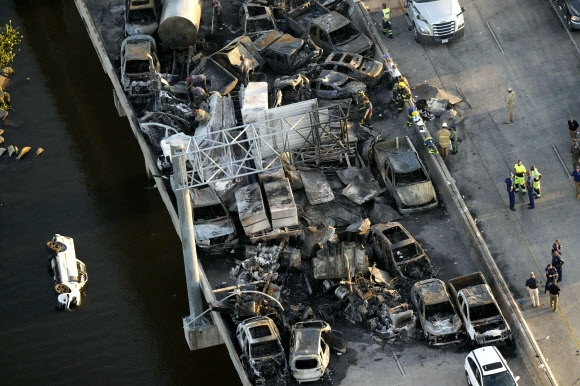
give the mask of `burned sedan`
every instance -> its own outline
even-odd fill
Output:
[[[426,169],[420,160],[418,154],[409,138],[405,136],[376,143],[373,148],[374,159],[390,196],[392,196],[400,213],[407,214],[436,207],[438,202],[434,188]]]
[[[389,222],[391,223],[372,225],[370,234],[374,255],[379,267],[386,269],[394,275],[398,276],[411,277],[417,279],[423,279],[431,275],[432,267],[431,263],[420,244],[414,238],[400,223],[396,222]]]
[[[355,98],[358,92],[362,90],[362,91],[366,92],[366,85],[347,75],[338,72],[327,70],[322,70],[318,76],[311,81],[310,88],[315,97],[323,99],[334,99]]]
[[[330,325],[324,321],[320,320],[300,322],[293,325],[290,346],[290,367],[293,377],[299,382],[309,382],[318,380],[323,377],[330,360],[330,348],[343,353],[346,351],[346,343],[342,334],[337,331],[331,331]]]
[[[284,377],[288,375],[288,368],[285,353],[280,340],[280,335],[276,326],[272,319],[265,316],[257,316],[245,320],[238,325],[236,332],[237,339],[242,351],[241,360],[245,367],[249,378],[256,384],[264,384],[266,380],[278,377]]]
[[[425,280],[415,283],[411,290],[411,300],[415,307],[419,315],[419,319],[426,339],[430,346],[439,346],[461,342],[462,326],[461,319],[457,313],[453,304],[451,301],[444,282],[434,278]]]
[[[134,35],[128,37],[123,41],[120,54],[121,60],[121,83],[126,94],[130,97],[148,97],[154,95],[149,86],[151,81],[155,80],[157,74],[160,70],[160,63],[156,55],[157,48],[154,38],[148,35]]]
[[[383,63],[357,54],[351,53],[333,52],[321,63],[316,66],[322,70],[332,70],[349,76],[370,86],[375,86],[379,85],[382,79],[383,71]]]
[[[276,29],[275,20],[270,7],[254,3],[243,3],[239,12],[239,20],[243,30],[243,33],[252,39]]]

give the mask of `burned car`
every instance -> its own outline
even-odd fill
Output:
[[[347,75],[337,72],[323,69],[317,77],[311,80],[310,85],[310,89],[315,97],[323,99],[334,99],[355,98],[358,92],[361,91],[366,92],[366,85]]]
[[[379,142],[374,145],[373,150],[374,159],[389,194],[393,198],[400,213],[407,214],[436,207],[438,202],[434,188],[428,173],[412,143],[409,137],[405,136]]]
[[[268,65],[277,72],[283,74],[289,74],[310,62],[317,59],[320,55],[321,51],[310,39],[306,41],[275,30],[262,36],[254,41],[254,44]]]
[[[331,70],[345,74],[353,78],[370,86],[375,86],[379,85],[382,79],[383,71],[383,63],[357,54],[338,52],[333,52],[321,63],[315,66],[322,70]]]
[[[310,83],[308,78],[301,74],[297,74],[290,76],[284,76],[276,79],[274,83],[275,102],[274,105],[275,107],[287,104],[303,101],[311,98]]]
[[[189,189],[193,214],[193,219],[196,245],[200,248],[209,250],[219,246],[223,247],[232,246],[236,235],[236,230],[233,222],[225,206],[211,187],[206,187],[199,189]]]
[[[125,0],[125,35],[128,36],[144,34],[142,35],[153,35],[158,27],[158,7],[155,0]]]
[[[276,29],[275,20],[270,7],[254,3],[243,3],[239,12],[239,20],[243,30],[243,34],[246,35],[252,39]]]
[[[444,282],[434,278],[421,281],[414,284],[411,290],[411,300],[415,307],[419,315],[419,319],[425,338],[430,346],[438,346],[461,342],[462,326],[462,322],[451,301]]]
[[[318,380],[322,378],[330,361],[330,348],[342,353],[346,352],[346,342],[342,334],[337,331],[331,331],[331,327],[327,322],[320,320],[315,320],[296,323],[293,327],[292,331],[290,345],[290,356],[289,363],[292,376],[299,382],[309,382]]]
[[[130,97],[148,97],[154,95],[149,87],[151,81],[155,80],[160,70],[160,63],[157,56],[157,48],[154,38],[148,35],[136,35],[128,37],[123,41],[120,54],[121,62],[121,83],[126,94]]]
[[[377,265],[382,268],[397,276],[411,277],[417,279],[423,279],[431,275],[432,267],[431,263],[420,244],[414,238],[400,223],[396,222],[389,222],[391,223],[372,225],[370,234],[372,247]]]
[[[236,336],[242,351],[241,359],[245,366],[249,378],[256,384],[264,384],[266,379],[288,374],[288,368],[285,353],[280,340],[280,335],[276,326],[273,320],[265,316],[257,316],[245,320],[239,324],[236,330]]]

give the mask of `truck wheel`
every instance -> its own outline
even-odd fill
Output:
[[[63,246],[59,243],[51,240],[47,242],[47,247],[56,253],[58,253],[61,251],[62,247]]]
[[[417,27],[414,23],[413,26],[413,34],[414,40],[418,43],[420,43],[419,40],[418,34]]]
[[[67,285],[60,283],[55,286],[55,290],[60,294],[70,293],[71,292],[70,288]]]

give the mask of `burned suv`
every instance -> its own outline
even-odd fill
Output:
[[[131,98],[148,97],[154,94],[150,88],[149,88],[151,81],[155,80],[157,75],[160,71],[160,63],[156,55],[157,48],[154,38],[148,35],[134,35],[128,37],[123,41],[120,54],[121,60],[121,83],[126,94]]]
[[[391,222],[386,224],[377,224],[371,227],[371,232],[370,237],[374,255],[379,267],[387,270],[392,274],[397,276],[410,277],[417,279],[423,279],[431,275],[432,267],[431,263],[420,244],[414,238],[399,222]]]
[[[236,330],[236,336],[242,351],[240,358],[245,367],[248,377],[256,384],[264,384],[267,378],[286,377],[288,374],[288,367],[284,350],[281,344],[279,332],[273,320],[265,316],[257,316],[245,320],[239,324]]]
[[[420,323],[427,341],[430,346],[438,346],[461,342],[462,326],[462,322],[451,301],[444,282],[434,278],[421,281],[414,284],[411,290],[411,300],[419,315]]]

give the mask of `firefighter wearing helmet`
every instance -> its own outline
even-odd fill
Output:
[[[412,95],[410,89],[406,86],[404,82],[398,82],[393,89],[393,99],[397,108],[398,112],[402,112],[405,102],[410,102]]]

